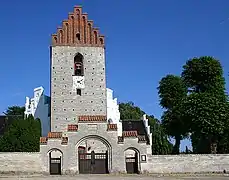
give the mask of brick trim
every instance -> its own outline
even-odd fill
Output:
[[[117,131],[118,127],[117,129],[117,124],[107,124],[107,131]]]
[[[52,139],[50,138],[57,139],[62,138],[62,132],[49,132],[48,134],[48,138],[49,138]]]
[[[123,131],[123,136],[126,137],[137,137],[138,135],[137,131]]]
[[[70,132],[74,132],[78,131],[78,125],[76,124],[69,124],[68,127],[67,131],[68,130]]]
[[[107,117],[102,115],[93,115],[95,116],[81,115],[83,116],[79,116],[78,119],[79,122],[106,122],[107,121]]]

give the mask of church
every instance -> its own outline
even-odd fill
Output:
[[[34,89],[34,98],[30,99],[26,97],[26,115],[31,114],[41,119],[42,125],[42,137],[40,139],[40,145],[41,161],[45,172],[52,174],[95,174],[118,173],[142,173],[147,165],[147,156],[151,155],[152,137],[146,116],[144,115],[141,120],[135,121],[128,121],[122,122],[118,108],[117,99],[113,99],[113,91],[106,87],[105,46],[105,37],[101,35],[98,28],[94,27],[93,21],[88,19],[88,14],[83,12],[81,6],[75,6],[73,12],[70,12],[67,19],[62,21],[62,26],[57,28],[56,33],[52,35],[52,39],[50,51],[51,63],[50,69],[51,73],[50,85],[51,87],[50,98],[44,95],[44,90],[42,87]]]

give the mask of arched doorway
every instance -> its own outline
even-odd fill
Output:
[[[111,147],[107,140],[101,137],[97,136],[88,136],[83,138],[77,143],[78,163],[79,173],[82,174],[105,174],[109,173],[110,155],[111,151]]]
[[[50,175],[61,175],[62,159],[62,152],[60,150],[56,149],[53,149],[49,151],[49,167]]]
[[[126,149],[124,153],[125,155],[126,168],[126,172],[129,174],[137,174],[139,171],[138,162],[138,158],[139,154],[137,150],[132,148],[128,148],[130,149]]]

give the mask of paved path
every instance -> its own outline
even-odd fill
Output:
[[[229,178],[229,176],[189,176],[180,176],[162,177],[156,176],[130,175],[122,175],[118,176],[106,175],[87,175],[67,176],[30,176],[26,177],[20,176],[22,177],[17,176],[13,176],[9,177],[5,176],[1,175],[3,176],[0,176],[0,179],[11,180],[228,180]]]

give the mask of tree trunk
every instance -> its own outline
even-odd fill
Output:
[[[217,154],[217,142],[215,137],[214,136],[210,136],[209,138],[210,142],[209,145],[210,143],[210,153],[213,154]]]
[[[172,154],[178,154],[181,152],[179,151],[180,149],[181,136],[180,135],[176,135],[178,136],[175,136],[175,144],[173,148]]]

